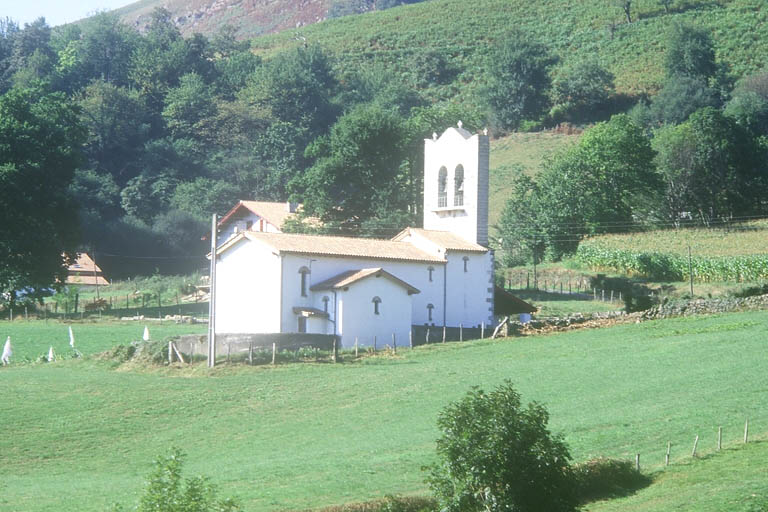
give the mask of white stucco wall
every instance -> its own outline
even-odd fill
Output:
[[[475,134],[466,139],[456,128],[449,128],[438,140],[425,139],[424,202],[424,229],[451,231],[469,241],[475,242],[486,247],[488,243],[488,234],[489,140],[487,135]],[[455,171],[458,165],[462,165],[464,169],[463,206],[458,207],[454,206],[454,181]],[[447,168],[447,206],[441,208],[438,204],[438,189],[439,171],[441,167]]]
[[[466,327],[473,327],[478,326],[483,322],[488,326],[493,324],[493,255],[490,251],[484,254],[454,251],[448,251],[447,256],[448,263],[446,267],[447,279],[447,325],[455,327],[461,324]],[[464,257],[467,257],[467,272],[464,271]]]
[[[432,303],[436,308],[433,312],[434,323],[442,326],[443,288],[443,265],[439,263],[406,262],[381,260],[362,258],[346,258],[323,256],[309,256],[286,254],[283,260],[283,318],[281,324],[285,332],[292,332],[297,328],[292,310],[293,306],[307,306],[323,310],[322,295],[328,295],[333,299],[331,291],[309,292],[307,297],[300,297],[300,278],[299,269],[303,267],[311,268],[308,287],[349,270],[380,267],[420,290],[421,293],[412,295],[413,324],[422,324],[427,322],[428,315],[427,304]],[[432,281],[430,283],[428,269],[431,265],[434,269]]]
[[[392,337],[394,333],[396,342],[400,346],[407,346],[409,342],[409,333],[411,328],[412,300],[413,295],[408,295],[406,289],[385,277],[368,277],[353,284],[345,291],[337,291],[337,297],[340,314],[337,316],[338,328],[343,347],[353,347],[357,336],[359,346],[372,346],[376,337],[377,348],[381,349],[386,345],[392,346]],[[380,297],[379,314],[375,314],[373,298]]]
[[[268,248],[260,244],[246,240],[220,255],[217,265],[216,294],[216,315],[215,328],[217,333],[261,333],[280,332],[280,302],[278,298],[281,292],[280,271],[280,258]]]
[[[246,215],[229,221],[224,225],[220,227],[219,242],[222,243],[232,237],[239,233],[247,230],[248,222],[252,223],[250,231],[261,231],[275,233],[281,232],[278,228],[256,214],[250,212]]]

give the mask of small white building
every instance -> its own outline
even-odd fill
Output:
[[[406,344],[412,325],[476,327],[493,324],[494,318],[493,252],[488,249],[488,203],[489,141],[487,135],[469,133],[459,125],[425,142],[424,203],[424,228],[407,228],[391,240],[384,240],[277,233],[269,230],[241,231],[225,237],[217,252],[216,311],[215,330],[217,334],[273,333],[302,332],[339,335],[343,346],[349,347],[357,341],[362,345],[391,344],[393,334],[398,344]]]

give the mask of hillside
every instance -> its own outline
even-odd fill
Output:
[[[189,36],[196,32],[212,35],[226,25],[235,27],[237,36],[242,39],[316,23],[326,18],[332,0],[281,0],[277,1],[261,0],[141,0],[115,11],[126,24],[142,30],[148,22],[150,13],[155,9],[161,7],[170,11],[174,21],[184,35]]]

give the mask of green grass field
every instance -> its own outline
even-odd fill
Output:
[[[161,340],[171,336],[184,334],[205,333],[208,326],[199,324],[177,324],[170,322],[149,321],[145,323],[139,322],[90,322],[28,321],[18,320],[11,323],[0,321],[0,342],[4,343],[7,336],[11,336],[14,361],[35,360],[40,356],[47,355],[49,347],[53,346],[55,353],[66,358],[71,356],[73,352],[69,344],[69,327],[71,327],[75,338],[75,348],[84,356],[98,353],[120,344],[126,344],[143,339],[144,325],[148,326],[151,340]]]
[[[527,400],[538,400],[550,408],[552,429],[564,433],[577,461],[600,455],[632,458],[640,452],[647,470],[659,470],[667,440],[674,444],[673,463],[686,462],[693,436],[701,434],[700,453],[712,453],[717,425],[724,426],[726,446],[737,443],[747,416],[755,433],[768,432],[768,360],[764,358],[768,312],[669,320],[519,339],[435,345],[347,364],[299,364],[274,367],[223,366],[210,373],[202,364],[189,368],[116,368],[108,362],[87,359],[0,368],[0,379],[6,398],[0,406],[0,421],[7,434],[0,438],[3,473],[0,510],[104,510],[111,502],[134,503],[154,457],[176,444],[188,453],[187,472],[211,476],[224,496],[237,496],[249,510],[291,510],[369,499],[391,493],[425,493],[421,466],[433,460],[437,412],[475,385],[490,388],[509,377]],[[701,489],[702,494],[722,492],[715,481]]]

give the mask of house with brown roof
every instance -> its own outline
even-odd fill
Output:
[[[494,256],[488,245],[488,135],[471,134],[459,126],[425,141],[424,220],[422,228],[407,228],[390,240],[278,233],[280,217],[254,230],[254,211],[264,220],[269,218],[266,210],[242,202],[225,217],[230,226],[237,220],[246,220],[244,228],[227,232],[216,252],[216,334],[231,334],[303,332],[338,335],[343,346],[372,345],[377,338],[382,345],[394,336],[405,344],[412,326],[477,327],[494,324]]]
[[[87,253],[78,253],[75,262],[68,266],[65,284],[68,286],[74,286],[83,289],[90,289],[103,286],[107,286],[111,283],[105,278],[101,269]]]
[[[218,223],[220,240],[227,240],[240,232],[249,231],[281,233],[286,220],[296,218],[302,204],[289,202],[274,202],[241,200],[221,218]]]

